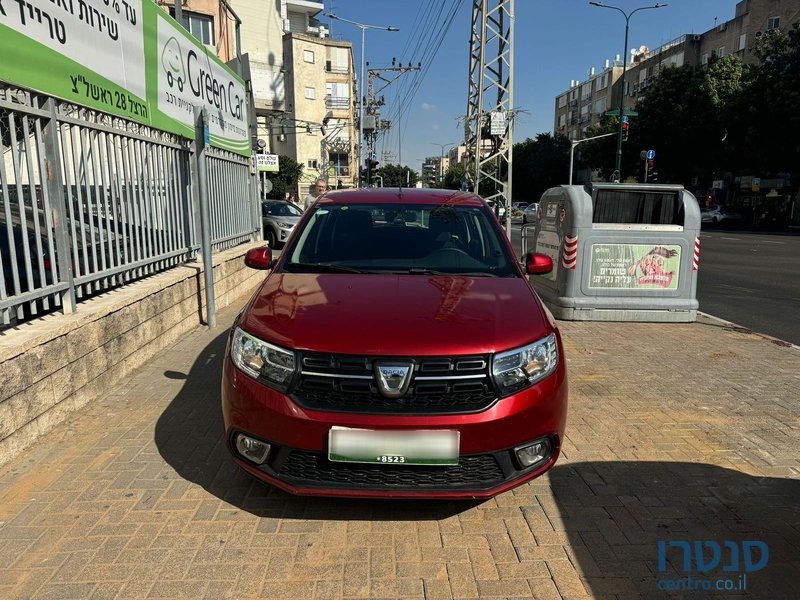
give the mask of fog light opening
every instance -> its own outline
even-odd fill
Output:
[[[246,459],[259,465],[263,464],[266,460],[269,454],[271,448],[270,444],[261,441],[242,434],[237,434],[236,439],[236,448],[239,454]]]
[[[515,454],[518,461],[522,468],[528,468],[540,463],[544,462],[550,458],[552,453],[552,445],[549,438],[544,438],[519,447],[515,449]]]

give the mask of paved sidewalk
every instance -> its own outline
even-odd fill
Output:
[[[658,541],[715,541],[723,548],[721,562],[708,576],[739,579],[740,571],[724,572],[731,552],[724,542],[764,541],[770,550],[766,568],[747,574],[746,598],[800,598],[800,351],[715,324],[562,323],[570,380],[570,410],[562,460],[547,476],[484,503],[365,501],[295,498],[251,480],[237,471],[224,453],[218,393],[220,366],[227,330],[244,299],[219,314],[217,330],[197,330],[81,412],[0,472],[0,598],[431,598],[730,598],[734,592],[659,592],[658,580],[684,577],[678,548],[670,548],[666,574],[658,571]]]

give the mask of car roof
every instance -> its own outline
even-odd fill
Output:
[[[444,205],[453,204],[471,206],[480,206],[485,205],[485,201],[474,193],[451,190],[424,188],[392,188],[333,190],[326,193],[318,199],[317,204],[438,204]]]

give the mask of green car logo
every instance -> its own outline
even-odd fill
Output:
[[[180,92],[182,92],[186,78],[181,52],[180,45],[175,37],[171,37],[165,45],[162,54],[162,65],[166,73],[168,83],[171,88],[176,84]]]

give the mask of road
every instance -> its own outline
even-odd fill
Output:
[[[766,234],[747,232],[704,231],[701,235],[701,260],[698,275],[698,297],[701,311],[733,322],[758,332],[763,333],[800,345],[800,236]]]
[[[733,322],[749,329],[800,345],[800,236],[767,234],[742,231],[705,231],[701,232],[701,259],[698,274],[698,298],[702,312]],[[512,238],[515,248],[520,252],[520,224],[515,222],[512,226]]]

